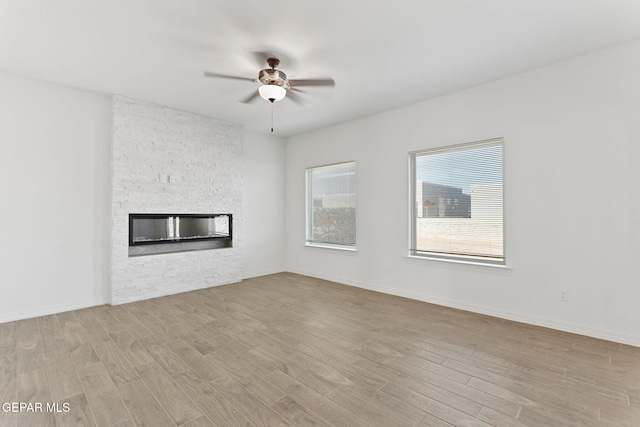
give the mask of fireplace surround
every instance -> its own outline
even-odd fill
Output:
[[[224,248],[232,247],[232,214],[225,213],[209,214],[159,214],[129,213],[129,256],[135,256]]]

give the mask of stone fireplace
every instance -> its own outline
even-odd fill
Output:
[[[129,214],[129,256],[137,256],[163,253],[180,252],[232,247],[232,214],[175,214]]]
[[[112,168],[111,303],[118,304],[241,281],[242,213],[242,136],[242,127],[195,114],[119,96],[113,96]]]

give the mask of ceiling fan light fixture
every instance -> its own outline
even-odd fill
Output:
[[[266,84],[259,87],[258,90],[259,93],[262,98],[270,102],[277,102],[285,98],[286,94],[286,89],[281,86],[273,84]]]

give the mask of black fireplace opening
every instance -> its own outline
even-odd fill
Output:
[[[129,217],[129,256],[174,252],[211,249],[232,246],[232,214],[221,213],[217,214],[137,214],[131,213]]]

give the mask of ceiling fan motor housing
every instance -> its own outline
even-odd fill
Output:
[[[279,70],[275,69],[264,69],[260,71],[258,79],[262,84],[267,85],[275,85],[280,86],[288,90],[290,86],[285,73]]]

